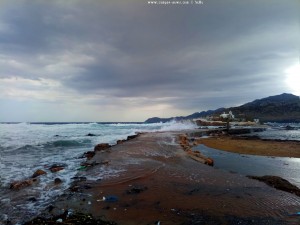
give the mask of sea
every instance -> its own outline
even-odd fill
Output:
[[[178,131],[188,130],[198,128],[193,122],[180,122],[172,121],[165,123],[99,123],[95,122],[91,123],[0,123],[0,224],[7,224],[7,220],[20,222],[12,222],[12,224],[19,224],[35,216],[51,203],[57,197],[70,187],[73,179],[81,168],[80,164],[86,160],[83,156],[84,152],[92,151],[95,145],[101,143],[108,143],[113,146],[119,140],[125,139],[129,136],[141,132]],[[262,138],[300,141],[300,124],[284,124],[268,123],[269,127],[264,132],[249,134],[252,135],[257,135]],[[45,170],[47,174],[39,177],[38,182],[28,188],[23,189],[19,191],[9,189],[11,182],[23,180],[30,178],[37,169]],[[119,175],[120,171],[108,168],[96,179],[108,179]],[[65,169],[55,173],[50,173],[49,168],[54,165],[62,165]],[[55,177],[61,179],[62,183],[58,185],[54,184]]]
[[[91,123],[0,123],[0,224],[6,224],[6,220],[15,221],[23,221],[19,218],[28,219],[36,215],[65,190],[69,188],[72,181],[80,169],[80,164],[86,160],[83,156],[84,152],[93,151],[95,145],[101,143],[108,143],[112,145],[116,144],[117,140],[122,140],[139,132],[179,131],[196,128],[196,125],[190,122],[180,122],[173,121],[166,123],[154,123],[150,124],[142,123],[99,123],[95,122]],[[47,174],[39,177],[39,182],[21,191],[9,190],[11,182],[24,180],[30,178],[37,169],[47,170]],[[107,179],[111,177],[118,176],[119,170],[107,168],[98,179]],[[50,173],[49,168],[54,165],[61,165],[66,168],[56,173]],[[54,185],[54,178],[60,178],[63,182],[59,185]]]

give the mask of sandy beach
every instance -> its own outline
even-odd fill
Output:
[[[138,224],[231,224],[298,224],[299,216],[292,215],[300,210],[300,198],[296,195],[274,189],[261,182],[253,180],[241,175],[219,170],[194,160],[183,149],[179,144],[179,132],[162,132],[141,134],[136,138],[114,146],[104,151],[97,151],[95,156],[87,162],[97,164],[84,171],[80,171],[78,175],[83,181],[75,182],[68,192],[54,202],[41,216],[46,217],[59,215],[66,211],[89,213],[94,217],[116,222],[123,225]],[[105,167],[117,167],[121,165],[124,170],[120,175],[106,180],[97,180],[97,174]]]
[[[241,154],[245,154],[267,156],[290,157],[295,157],[300,158],[300,141],[290,141],[268,140],[263,140],[257,139],[253,140],[245,138],[233,136],[218,136],[214,137],[199,139],[197,139],[197,144],[203,144],[209,147],[217,149]]]

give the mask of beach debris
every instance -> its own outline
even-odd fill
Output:
[[[111,147],[112,146],[107,143],[99,143],[101,144],[97,144],[94,148],[94,151],[102,151],[107,149]]]
[[[76,170],[82,171],[86,170],[87,167],[85,166],[81,166]]]
[[[32,178],[30,179],[29,179],[21,181],[15,181],[10,184],[10,189],[14,190],[18,190],[25,187],[30,186],[34,183],[38,181],[36,178]]]
[[[161,224],[160,221],[156,221],[155,224],[156,225],[160,225]]]
[[[256,176],[247,176],[248,178],[255,179],[259,181],[263,182],[270,186],[280,190],[295,194],[295,195],[300,196],[300,189],[296,186],[292,184],[288,181],[280,177],[276,176],[260,176],[262,177]]]
[[[74,213],[72,209],[68,209],[67,212],[67,216],[66,217],[68,218]]]
[[[35,178],[41,175],[48,174],[43,170],[40,169],[36,170],[32,176],[32,178]]]
[[[91,205],[91,201],[88,201],[88,204]]]
[[[56,222],[61,223],[63,222],[63,219],[60,218],[56,220]]]
[[[105,196],[101,199],[96,200],[99,202],[101,201],[106,202],[117,202],[118,201],[118,197],[113,195],[109,196]]]
[[[148,189],[146,186],[135,186],[130,189],[125,192],[128,194],[138,194]]]

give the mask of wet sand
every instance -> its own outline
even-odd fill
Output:
[[[200,139],[196,139],[198,144],[203,144],[209,147],[230,152],[242,154],[258,155],[265,156],[290,157],[295,157],[300,158],[300,142],[294,141],[288,141],[266,140],[256,140],[242,139],[238,137],[232,136],[216,136],[218,137],[213,137]]]
[[[178,132],[165,132],[163,133],[151,133],[143,134],[134,139],[112,147],[109,151],[98,152],[89,162],[110,162],[106,164],[96,165],[88,170],[79,172],[78,176],[84,177],[88,179],[73,185],[73,189],[54,202],[50,210],[46,210],[42,216],[47,216],[60,214],[66,210],[90,213],[95,217],[100,217],[123,225],[136,224],[179,224],[280,224],[299,224],[299,217],[291,215],[300,210],[300,198],[295,195],[274,189],[258,181],[239,175],[216,169],[191,159],[178,143]],[[119,169],[119,175],[108,179],[97,180],[97,174],[109,168]],[[116,196],[118,201],[108,202],[102,201],[104,196]]]

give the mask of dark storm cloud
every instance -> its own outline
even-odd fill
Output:
[[[278,93],[285,89],[281,86],[283,69],[297,57],[297,1],[230,1],[204,1],[203,5],[178,6],[174,5],[162,6],[148,5],[146,1],[64,1],[17,1],[13,3],[5,3],[5,10],[1,10],[1,20],[7,29],[0,30],[0,61],[6,69],[0,72],[0,78],[13,75],[33,79],[52,77],[59,81],[66,87],[71,88],[82,94],[92,93],[114,98],[134,97],[154,100],[175,98],[164,102],[180,108],[185,108],[216,107],[233,104],[238,104],[243,101]],[[25,64],[17,66],[12,59]]]

